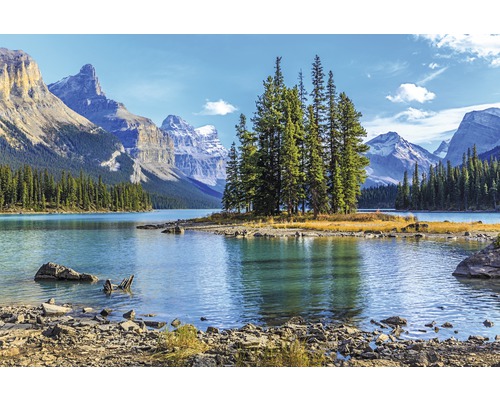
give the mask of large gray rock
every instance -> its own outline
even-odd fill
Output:
[[[97,277],[93,275],[84,273],[80,273],[70,268],[51,262],[41,265],[35,276],[35,281],[42,280],[60,280],[75,281],[88,282],[93,283],[98,281]]]
[[[68,307],[59,306],[47,303],[43,303],[42,305],[43,313],[44,316],[56,316],[65,314],[71,311],[72,311],[72,309]]]
[[[453,273],[453,275],[462,277],[473,278],[500,278],[500,247],[496,247],[495,244],[491,244],[482,250],[460,262]]]

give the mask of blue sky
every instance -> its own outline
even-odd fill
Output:
[[[222,142],[228,147],[235,138],[234,127],[241,112],[250,118],[254,113],[256,97],[262,93],[262,81],[273,72],[275,57],[281,56],[286,83],[291,86],[296,84],[299,71],[303,71],[307,87],[310,87],[310,69],[315,54],[320,56],[325,72],[332,69],[338,92],[345,91],[363,115],[362,122],[371,137],[393,129],[412,142],[433,150],[457,128],[465,112],[500,105],[500,35],[438,35],[432,36],[388,34],[278,35],[95,35],[0,35],[0,47],[25,50],[38,62],[46,83],[52,83],[66,76],[76,74],[83,64],[94,64],[104,91],[108,97],[121,102],[133,113],[148,117],[159,125],[168,114],[177,114],[195,126],[214,124],[219,131]]]

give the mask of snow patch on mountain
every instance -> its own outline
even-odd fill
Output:
[[[226,162],[228,151],[221,143],[216,128],[212,125],[207,125],[197,128],[195,128],[178,116],[170,115],[162,122],[161,130],[167,134],[174,142],[175,160],[176,167],[189,177],[210,186],[220,186],[221,181],[226,180]]]

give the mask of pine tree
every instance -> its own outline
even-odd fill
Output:
[[[236,127],[237,135],[240,143],[239,154],[240,161],[239,162],[242,198],[243,205],[245,208],[246,212],[251,212],[255,196],[257,180],[257,139],[254,133],[247,130],[246,123],[246,116],[241,113],[239,123]]]
[[[339,114],[339,132],[341,140],[340,146],[342,183],[344,199],[344,213],[351,213],[356,212],[357,206],[357,197],[360,193],[360,188],[366,179],[366,173],[365,168],[369,163],[368,158],[363,155],[370,148],[362,141],[367,134],[365,130],[361,125],[359,121],[362,115],[355,109],[354,105],[344,92],[340,94],[338,106]]]
[[[284,133],[281,159],[282,177],[282,198],[283,204],[286,208],[289,216],[291,216],[295,211],[298,204],[300,192],[300,179],[301,175],[300,170],[299,152],[296,140],[296,126],[293,122],[291,116],[291,106],[290,101],[286,101],[287,120]]]
[[[235,143],[233,141],[229,152],[226,170],[226,183],[223,195],[222,202],[224,210],[229,211],[235,211],[240,212],[242,200],[241,189],[241,183],[239,173],[238,156]]]
[[[314,114],[314,109],[311,104],[308,108],[308,126],[306,132],[306,148],[308,160],[306,179],[308,192],[308,198],[309,204],[313,212],[314,218],[317,218],[319,214],[328,210],[327,197],[327,191],[323,158],[323,151],[318,129]]]
[[[327,138],[327,155],[326,160],[328,164],[328,169],[327,173],[328,181],[327,185],[330,201],[330,209],[335,213],[345,209],[344,192],[341,170],[341,157],[340,148],[341,142],[340,133],[338,127],[338,117],[336,93],[336,88],[334,83],[332,71],[329,70],[327,86],[327,101],[328,105],[327,114],[326,134]]]
[[[325,124],[327,108],[326,103],[326,98],[324,82],[324,78],[325,78],[321,61],[319,56],[316,55],[313,62],[311,71],[312,83],[313,88],[310,94],[312,98],[312,103],[314,118],[318,127],[319,136],[323,140],[326,128]]]
[[[256,103],[257,110],[253,119],[254,127],[258,140],[257,163],[257,174],[256,191],[254,201],[254,209],[257,214],[272,215],[279,213],[280,201],[280,192],[281,170],[279,165],[280,149],[280,140],[283,127],[282,93],[281,89],[277,88],[275,82],[280,80],[269,76],[264,83],[264,92],[258,99]]]

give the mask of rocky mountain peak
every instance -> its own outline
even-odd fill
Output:
[[[197,128],[195,128],[179,116],[169,115],[162,123],[161,130],[171,137],[174,143],[175,155],[175,165],[185,174],[189,177],[213,187],[218,187],[222,190],[222,185],[226,177],[226,160],[228,152],[226,148],[221,144],[216,128],[212,125],[207,125]]]
[[[164,120],[161,125],[161,129],[167,131],[186,132],[190,132],[194,131],[194,127],[188,123],[180,117],[175,115],[168,115]]]
[[[94,67],[90,64],[85,64],[80,70],[78,74],[66,77],[59,81],[49,85],[49,90],[54,93],[64,101],[64,97],[68,97],[84,99],[94,99],[105,96],[105,94],[102,89]]]
[[[500,108],[487,108],[489,109],[468,112],[463,118],[457,130],[450,141],[449,148],[445,160],[449,160],[454,165],[459,165],[462,161],[463,154],[467,153],[467,149],[471,149],[475,145],[479,154],[490,150],[500,145]]]
[[[389,132],[380,135],[367,142],[370,147],[366,155],[370,160],[370,164],[366,169],[368,176],[365,186],[373,186],[383,184],[396,184],[402,180],[405,170],[411,171],[416,163],[425,170],[431,166],[438,163],[440,159],[423,148],[408,141],[395,132]]]
[[[48,91],[42,80],[41,74],[37,64],[29,55],[21,50],[11,50],[4,48],[0,48],[0,99],[7,101],[14,100],[10,97],[16,98],[29,99],[37,99],[41,96],[45,95]]]
[[[443,140],[439,146],[433,153],[434,155],[438,157],[443,158],[445,157],[448,151],[451,138],[447,140]]]

